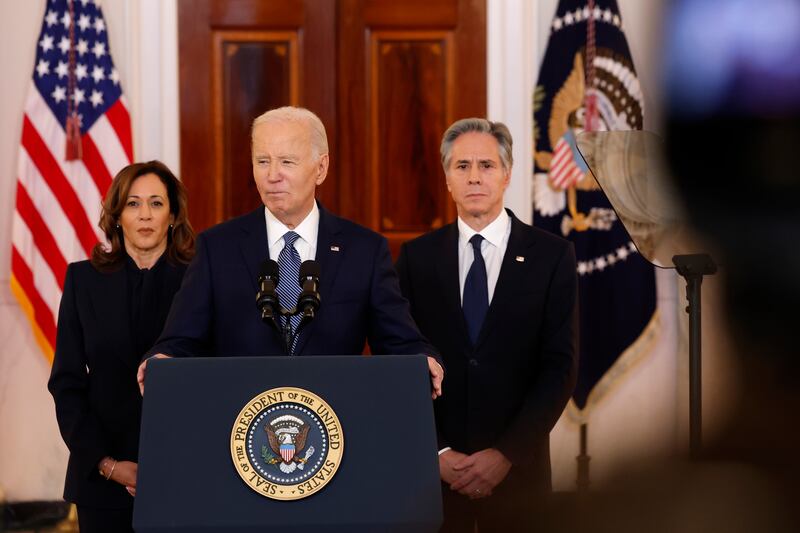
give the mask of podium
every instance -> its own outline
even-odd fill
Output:
[[[420,356],[374,356],[226,357],[153,360],[149,362],[141,428],[137,493],[134,510],[134,529],[141,533],[174,532],[215,532],[238,533],[270,531],[323,532],[436,532],[442,521],[441,488],[427,358]],[[311,430],[291,427],[293,418],[272,410],[286,407],[287,391],[308,391],[316,402],[293,393],[300,405],[287,407],[312,415]],[[341,453],[328,462],[319,459],[326,453]],[[294,482],[272,486],[267,478]],[[326,427],[329,433],[314,437],[316,429]],[[286,394],[264,396],[267,391],[281,391]],[[316,463],[319,472],[309,478]],[[315,478],[323,479],[325,485],[320,487]],[[335,414],[336,425],[327,408]]]

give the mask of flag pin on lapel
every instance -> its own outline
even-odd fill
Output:
[[[516,261],[521,263],[525,261],[525,257],[523,256],[516,256]]]
[[[331,245],[330,250],[334,252],[339,252],[340,250],[339,246],[337,245]]]

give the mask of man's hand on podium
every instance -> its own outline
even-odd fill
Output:
[[[427,356],[428,364],[431,377],[432,387],[432,399],[435,399],[442,395],[442,383],[444,376],[444,371],[441,365],[433,357]]]
[[[144,389],[144,384],[146,368],[147,364],[150,359],[157,358],[157,359],[170,358],[171,356],[159,353],[154,355],[149,358],[144,360],[140,365],[137,372],[137,381],[139,385],[140,393],[143,397]]]
[[[432,385],[432,399],[435,399],[442,395],[442,383],[444,376],[444,371],[441,365],[433,357],[427,356]],[[150,359],[157,358],[159,359],[172,357],[164,354],[156,354],[142,362],[139,367],[137,373],[137,381],[139,385],[140,392],[143,397],[144,391],[144,384],[147,364]]]

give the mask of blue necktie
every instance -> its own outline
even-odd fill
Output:
[[[278,256],[279,276],[279,282],[276,289],[281,306],[286,309],[290,309],[296,306],[301,290],[299,283],[299,272],[301,261],[298,253],[294,246],[295,242],[300,236],[293,231],[289,231],[284,234],[284,247]],[[296,334],[301,320],[300,314],[290,317],[284,317],[284,327],[290,327],[294,336],[290,352],[293,356],[298,338]]]
[[[480,234],[476,234],[470,239],[473,249],[474,260],[468,272],[465,282],[462,307],[472,345],[476,344],[489,305],[488,300],[488,288],[486,268],[481,251],[481,244],[484,239]]]

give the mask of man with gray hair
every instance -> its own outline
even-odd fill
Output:
[[[503,204],[503,195],[510,181],[512,163],[512,138],[505,124],[472,117],[455,122],[443,135],[441,153],[447,187],[457,206],[458,221],[403,244],[397,265],[402,291],[411,303],[411,312],[420,329],[441,353],[448,370],[448,392],[435,403],[445,520],[442,532],[497,531],[530,531],[534,526],[535,507],[551,488],[549,434],[574,390],[577,367],[575,339],[577,284],[575,253],[569,242],[520,222]]]
[[[264,207],[213,227],[198,236],[196,256],[188,268],[181,288],[175,297],[164,330],[147,357],[215,355],[248,356],[279,355],[336,355],[361,354],[366,340],[375,354],[433,354],[428,358],[433,398],[440,396],[444,371],[435,358],[439,357],[411,319],[407,302],[401,295],[385,237],[332,214],[315,201],[315,189],[326,179],[329,162],[328,145],[324,125],[314,113],[304,108],[284,107],[268,111],[252,121],[251,138],[253,176]],[[278,294],[282,308],[294,308],[300,292],[297,282],[301,262],[314,259],[321,268],[319,292],[324,300],[311,322],[301,327],[299,318],[280,318],[286,336],[264,324],[254,302],[262,263],[269,258],[277,260],[279,271]],[[138,379],[143,392],[147,358],[139,368]]]

